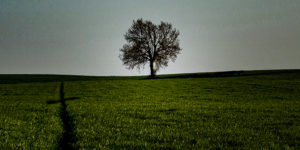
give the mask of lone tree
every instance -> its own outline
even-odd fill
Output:
[[[128,66],[128,69],[134,69],[135,67],[139,70],[142,66],[144,69],[145,63],[146,65],[149,61],[151,76],[153,78],[158,70],[162,67],[167,67],[169,60],[175,61],[177,57],[177,53],[178,55],[182,49],[179,46],[179,39],[178,41],[179,32],[176,28],[172,29],[172,24],[164,22],[162,22],[158,25],[153,24],[151,21],[140,19],[134,20],[132,25],[124,36],[127,43],[122,46],[124,47],[120,49],[121,53],[119,56],[125,66]]]

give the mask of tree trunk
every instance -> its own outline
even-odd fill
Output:
[[[151,74],[150,77],[153,78],[155,77],[155,72],[153,66],[153,61],[150,61],[150,70]]]

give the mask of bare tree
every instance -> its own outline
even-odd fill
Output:
[[[125,66],[128,66],[128,69],[133,69],[136,67],[137,69],[144,68],[145,64],[149,63],[150,67],[151,77],[154,77],[157,71],[162,67],[167,67],[169,60],[175,61],[178,55],[182,49],[179,46],[179,39],[178,41],[179,31],[172,28],[172,24],[164,22],[158,25],[153,24],[151,21],[141,19],[137,19],[139,20],[134,20],[132,25],[124,36],[127,43],[122,46],[124,47],[120,49],[121,53],[119,56]]]

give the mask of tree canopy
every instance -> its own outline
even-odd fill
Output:
[[[145,21],[141,18],[142,19],[134,20],[132,25],[124,36],[127,43],[120,49],[121,53],[119,57],[123,62],[124,65],[128,67],[128,69],[133,69],[135,68],[139,69],[149,63],[150,69],[151,77],[154,77],[157,71],[162,67],[167,67],[169,60],[174,61],[176,60],[177,56],[182,50],[179,45],[179,38],[178,40],[179,32],[177,29],[172,27],[172,24],[164,22],[162,22],[158,25],[153,24],[151,21],[145,20]]]

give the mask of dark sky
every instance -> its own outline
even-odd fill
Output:
[[[37,74],[70,74],[93,75],[140,75],[149,73],[149,66],[139,72],[135,70],[127,70],[118,57],[120,48],[125,44],[124,35],[134,20],[141,18],[152,21],[157,24],[161,21],[169,22],[180,31],[180,44],[183,49],[175,63],[170,62],[169,67],[160,70],[158,74],[165,74],[191,72],[200,72],[234,70],[277,69],[300,69],[300,0],[166,0],[110,0],[104,1],[94,0],[0,0],[0,74],[22,73]]]

